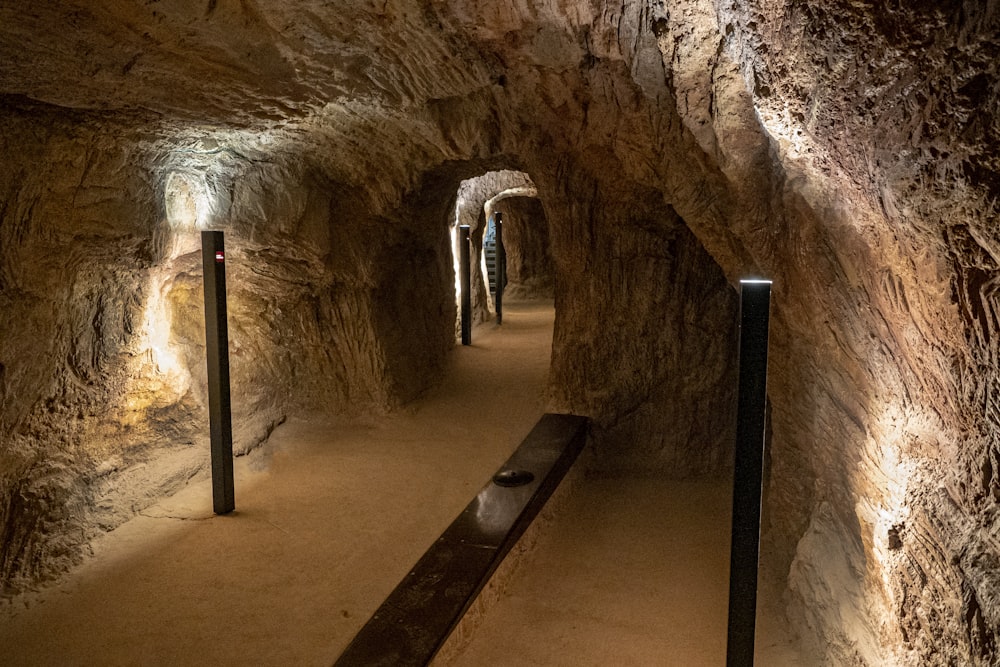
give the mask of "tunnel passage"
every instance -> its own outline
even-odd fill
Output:
[[[494,221],[493,214],[497,203],[511,197],[537,197],[538,191],[528,174],[517,170],[503,169],[484,173],[474,178],[463,180],[458,189],[455,207],[455,230],[462,225],[470,226],[471,244],[471,270],[473,321],[483,322],[494,313],[495,267],[488,266],[488,261],[495,261]],[[515,272],[507,278],[517,283],[530,280],[551,282],[547,237],[548,233],[547,222],[542,211],[537,206],[530,210],[518,211],[516,215],[506,221],[513,233],[505,239],[508,247],[508,262]],[[537,297],[547,296],[544,291],[522,291],[522,296]],[[526,270],[521,256],[526,253],[533,253]],[[456,301],[459,289],[456,284]]]
[[[231,132],[144,144],[119,128],[97,128],[87,140],[117,149],[116,160],[151,165],[138,185],[119,185],[115,169],[90,173],[92,192],[121,187],[137,196],[109,217],[137,235],[133,273],[116,274],[99,299],[91,270],[69,262],[49,284],[75,284],[78,294],[63,296],[81,310],[70,314],[39,301],[32,308],[72,318],[75,339],[59,341],[85,384],[56,389],[56,418],[35,429],[33,447],[42,452],[73,433],[60,476],[32,459],[4,468],[14,481],[5,487],[5,571],[9,581],[28,581],[69,567],[90,535],[128,519],[135,509],[182,485],[203,466],[204,370],[197,231],[206,226],[227,231],[236,452],[252,451],[284,418],[312,410],[377,413],[394,410],[434,384],[454,343],[449,325],[455,318],[448,228],[461,182],[518,161],[508,156],[449,162],[429,168],[390,206],[297,156],[301,146],[265,135]],[[717,337],[710,320],[721,322],[732,289],[674,211],[649,192],[629,191],[614,199],[580,196],[601,191],[582,168],[566,171],[571,180],[545,181],[550,197],[527,198],[509,183],[486,194],[472,215],[483,221],[485,202],[503,193],[493,204],[510,215],[512,280],[532,291],[551,282],[558,312],[550,391],[555,405],[596,416],[595,438],[605,474],[638,470],[683,476],[725,469],[718,443],[727,426],[708,406],[725,398],[721,359],[728,353],[726,331]],[[44,244],[64,222],[55,212],[68,206],[85,165],[82,159],[48,175],[68,185],[49,194],[53,214],[36,218],[27,244]],[[78,499],[65,505],[65,532],[83,536],[76,543],[35,541],[35,521],[45,521],[51,497]],[[115,272],[133,256],[116,252],[95,255],[100,270]],[[58,148],[77,128],[55,124],[50,131]],[[5,339],[8,349],[25,349],[36,342],[22,335]],[[16,193],[17,206],[29,206],[35,193]],[[12,114],[31,126],[31,109]],[[687,383],[692,368],[700,368],[700,382]],[[152,461],[163,478],[149,479]],[[57,354],[51,374],[64,369]],[[105,323],[120,317],[120,332]],[[644,284],[656,285],[650,302]]]
[[[457,196],[456,222],[472,227],[473,307],[482,321],[492,313],[483,245],[493,213],[503,211],[511,293],[533,298],[554,295],[556,314],[550,392],[559,410],[593,417],[592,473],[603,475],[656,475],[680,478],[702,475],[725,475],[731,466],[734,419],[736,295],[716,263],[673,208],[656,191],[620,181],[619,175],[586,165],[566,165],[558,181],[547,181],[548,168],[537,182],[524,171],[501,170],[463,181]]]
[[[681,448],[630,434],[659,434],[721,417],[650,407],[687,404],[676,392],[710,395],[715,376],[670,370],[701,359],[706,370],[726,367],[705,342],[721,325],[725,290],[704,289],[715,263],[729,282],[758,271],[775,278],[774,459],[765,542],[779,555],[772,573],[796,627],[823,659],[845,663],[995,663],[1000,623],[995,525],[1000,500],[994,277],[998,270],[997,6],[971,0],[910,5],[822,0],[735,3],[710,0],[618,3],[488,3],[472,1],[359,3],[242,3],[207,2],[7,4],[0,8],[0,149],[0,297],[5,315],[0,336],[0,521],[3,583],[22,585],[67,568],[88,538],[184,480],[198,465],[187,460],[198,396],[156,370],[170,365],[154,346],[196,357],[192,273],[171,271],[162,182],[181,157],[205,161],[191,175],[225,166],[217,193],[246,267],[234,333],[244,356],[263,360],[245,389],[262,428],[286,414],[286,401],[333,410],[391,411],[430,385],[453,345],[454,309],[447,230],[459,181],[509,168],[531,174],[549,226],[556,327],[550,390],[553,405],[593,414],[610,468],[709,470],[720,460],[713,445],[689,465]],[[442,174],[441,207],[411,204],[433,174]],[[675,214],[699,244],[666,238]],[[171,332],[144,333],[168,312]],[[627,455],[632,439],[653,458]],[[684,324],[663,327],[662,311]],[[695,260],[700,245],[715,262]]]
[[[506,262],[505,270],[507,279],[504,295],[514,298],[554,298],[554,279],[549,236],[549,227],[542,204],[536,196],[518,194],[520,193],[502,192],[484,205],[484,215],[489,221],[497,211],[502,214]]]

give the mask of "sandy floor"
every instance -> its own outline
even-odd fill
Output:
[[[507,303],[503,328],[477,327],[472,348],[456,348],[447,382],[401,414],[368,424],[338,420],[294,420],[276,430],[264,454],[238,460],[235,514],[213,517],[208,481],[197,483],[147,511],[95,544],[95,556],[56,587],[21,598],[0,613],[0,665],[329,665],[421,554],[516,447],[544,410],[543,394],[551,344],[552,306]],[[508,596],[494,605],[458,661],[462,665],[723,665],[729,492],[717,483],[664,484],[645,481],[587,480],[575,486],[567,501],[569,516],[552,524],[509,582]],[[767,665],[796,664],[779,639]]]
[[[592,479],[579,481],[555,521],[540,532],[533,551],[527,554],[498,601],[490,607],[467,645],[449,664],[458,667],[476,667],[485,665],[569,667],[604,666],[712,667],[726,664],[729,538],[731,490],[729,482]],[[807,664],[769,623],[758,631],[756,664],[768,667],[801,667]]]
[[[94,547],[97,554],[56,588],[17,600],[14,607],[0,612],[0,665],[121,665],[126,664],[329,665],[415,561],[508,457],[544,411],[542,394],[549,363],[552,323],[552,307],[509,305],[503,328],[485,325],[476,330],[473,347],[455,349],[447,382],[404,412],[368,425],[336,421],[293,421],[276,430],[267,448],[274,453],[263,461],[237,460],[236,513],[218,518],[211,514],[211,490],[207,482],[195,484],[110,534]]]

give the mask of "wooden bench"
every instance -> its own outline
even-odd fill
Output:
[[[421,558],[355,637],[335,663],[335,667],[420,666],[427,665],[440,649],[507,554],[531,523],[575,461],[585,442],[588,423],[587,417],[545,414],[505,464]]]

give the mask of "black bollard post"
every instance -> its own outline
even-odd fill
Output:
[[[496,251],[495,277],[496,281],[495,299],[496,317],[496,324],[502,324],[502,300],[506,275],[505,251],[502,232],[502,214],[499,210],[494,213],[495,227]]]
[[[225,267],[224,234],[220,231],[202,231],[202,242],[208,381],[213,497],[213,509],[216,514],[225,514],[235,509],[230,392]]]
[[[458,241],[460,248],[460,254],[459,261],[460,265],[461,323],[461,337],[462,345],[471,345],[471,271],[470,248],[470,225],[460,225],[458,232]]]
[[[761,510],[766,398],[767,357],[771,280],[743,280],[741,284],[738,408],[735,456],[727,650],[727,667],[751,667],[754,661],[754,651]]]

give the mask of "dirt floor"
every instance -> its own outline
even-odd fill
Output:
[[[488,608],[464,649],[447,663],[456,667],[503,666],[592,666],[623,665],[677,667],[723,666],[726,662],[728,575],[731,490],[729,482],[598,479],[576,480],[573,491],[551,524],[540,531],[533,549],[524,559],[496,602]],[[768,667],[800,667],[808,664],[793,650],[786,638],[768,624],[758,634],[756,664]]]
[[[329,665],[415,561],[507,458],[542,414],[552,332],[552,304],[509,303],[502,327],[478,326],[472,347],[456,348],[446,382],[403,412],[384,419],[344,421],[333,418],[293,420],[276,430],[265,449],[237,461],[236,513],[218,518],[212,514],[209,481],[196,482],[96,542],[93,557],[55,586],[17,598],[0,612],[0,665]],[[509,581],[506,596],[494,604],[457,660],[462,665],[722,665],[724,656],[729,493],[725,485],[711,482],[670,483],[620,479],[583,481],[571,487],[566,520],[552,521]],[[782,637],[774,634],[763,665],[800,665]]]

